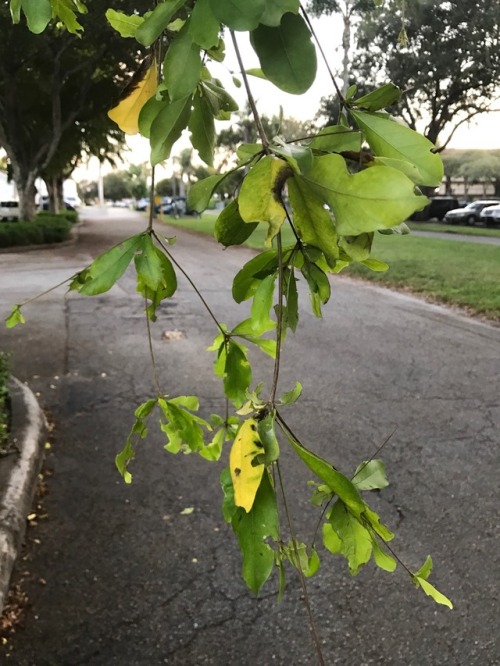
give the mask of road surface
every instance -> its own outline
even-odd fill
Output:
[[[129,272],[113,290],[94,299],[65,294],[61,289],[26,307],[27,325],[12,331],[0,330],[0,347],[13,351],[13,371],[36,391],[55,426],[47,467],[53,471],[44,505],[47,516],[29,531],[31,547],[18,569],[27,573],[26,587],[30,600],[25,625],[8,645],[1,662],[21,666],[111,666],[316,664],[297,576],[290,572],[284,601],[276,602],[277,577],[273,577],[256,600],[240,580],[241,557],[231,531],[221,518],[218,476],[223,465],[166,453],[155,427],[138,450],[132,486],[122,484],[113,463],[130,428],[134,407],[154,393],[141,301]],[[498,517],[500,329],[412,297],[337,277],[323,321],[314,320],[305,301],[298,331],[286,341],[280,388],[289,390],[299,378],[304,394],[289,419],[304,442],[349,473],[394,432],[383,453],[391,486],[370,500],[396,534],[394,549],[414,571],[430,553],[435,563],[432,581],[455,603],[453,612],[435,604],[414,588],[402,570],[391,576],[369,565],[356,577],[349,576],[345,562],[320,550],[322,569],[309,583],[309,592],[326,665],[489,666],[499,665],[498,624],[500,537]],[[221,393],[205,351],[216,332],[187,282],[180,279],[177,296],[164,306],[153,330],[153,345],[164,391],[174,394],[199,393],[204,414],[224,409]],[[6,315],[11,305],[63,279],[86,265],[98,251],[142,229],[144,218],[122,211],[87,218],[75,246],[0,255],[0,314]],[[228,284],[242,262],[253,255],[244,249],[222,251],[213,241],[174,229],[166,233],[179,236],[174,255],[190,273],[219,318],[230,324],[244,318],[245,307],[232,311]],[[307,474],[283,445],[284,480],[300,538],[309,539],[319,514],[308,502]],[[257,365],[255,382],[271,380],[267,365]]]

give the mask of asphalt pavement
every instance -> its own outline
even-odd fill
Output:
[[[33,389],[54,426],[53,444],[45,465],[53,472],[44,504],[47,517],[30,530],[28,556],[18,564],[18,572],[28,572],[26,586],[30,602],[24,625],[0,656],[1,663],[25,666],[287,665],[316,664],[299,583],[291,571],[283,601],[277,603],[277,576],[273,576],[256,600],[240,578],[241,558],[235,539],[222,517],[218,476],[224,464],[166,453],[155,427],[140,446],[132,468],[134,483],[125,486],[114,467],[114,455],[121,449],[138,404],[154,394],[142,300],[136,291],[132,272],[127,272],[117,287],[98,297],[66,296],[62,287],[25,307],[26,326],[0,331],[0,348],[13,352],[13,372]],[[393,549],[414,570],[431,554],[435,563],[431,581],[454,601],[454,611],[438,606],[414,588],[402,570],[391,576],[369,565],[356,578],[349,575],[345,562],[320,550],[322,571],[309,581],[309,594],[327,665],[490,666],[499,665],[498,606],[500,571],[500,534],[498,517],[500,329],[415,298],[340,277],[333,280],[332,297],[321,322],[312,317],[305,299],[298,331],[286,341],[280,387],[287,391],[300,379],[304,394],[288,418],[304,442],[349,474],[394,431],[382,453],[391,485],[370,500],[396,534]],[[201,414],[224,410],[222,395],[205,350],[217,332],[188,283],[180,277],[177,295],[163,306],[153,330],[153,345],[163,390],[174,395],[197,393],[201,398]],[[62,280],[85,266],[98,252],[143,228],[144,217],[125,211],[110,211],[104,216],[90,210],[74,245],[0,256],[0,314],[3,319],[12,305]],[[220,319],[231,325],[245,317],[244,305],[234,312],[229,289],[232,277],[251,252],[245,249],[221,250],[214,241],[174,228],[164,233],[179,237],[173,251]],[[310,539],[318,513],[308,502],[307,474],[283,445],[282,458],[285,484],[300,538]],[[257,359],[255,381],[270,382],[270,370]]]

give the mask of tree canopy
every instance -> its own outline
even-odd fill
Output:
[[[353,79],[365,85],[374,86],[390,80],[403,90],[401,100],[395,109],[413,129],[422,128],[425,136],[442,147],[448,143],[458,125],[480,113],[490,110],[493,100],[498,94],[498,83],[500,79],[500,3],[487,0],[469,3],[456,0],[433,2],[405,2],[404,11],[396,0],[388,0],[381,9],[365,14],[357,29],[356,40],[356,53],[351,71]]]
[[[0,43],[0,144],[6,152],[11,165],[20,200],[21,216],[30,220],[34,214],[34,182],[37,177],[60,175],[80,156],[82,149],[100,152],[109,150],[109,142],[124,135],[106,116],[106,110],[112,103],[131,70],[135,68],[141,45],[132,48],[111,29],[104,16],[105,7],[95,0],[88,3],[89,12],[80,18],[85,30],[79,37],[51,23],[39,36],[32,34],[23,18],[14,26],[5,3],[0,10],[0,29],[2,36]],[[135,3],[121,0],[118,6],[132,9]]]

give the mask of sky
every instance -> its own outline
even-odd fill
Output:
[[[268,115],[278,115],[281,105],[285,116],[291,116],[301,120],[311,120],[316,115],[321,97],[334,94],[333,86],[326,68],[322,60],[318,57],[318,69],[316,81],[306,94],[298,96],[281,92],[271,84],[255,77],[249,77],[251,88],[259,110]],[[500,112],[479,115],[470,123],[462,125],[456,132],[449,146],[451,148],[474,149],[500,149]],[[341,58],[339,47],[335,46],[341,44],[341,19],[334,15],[312,20],[313,26],[333,70],[339,69]],[[230,40],[226,39],[226,61],[221,65],[210,65],[211,72],[222,80],[228,91],[242,107],[246,99],[243,87],[237,89],[232,82],[232,74],[238,75],[238,69]],[[129,151],[125,156],[124,169],[128,163],[142,163],[149,160],[149,145],[147,140],[138,135],[128,138]],[[249,42],[247,33],[237,33],[239,46],[246,68],[259,67],[259,62]],[[74,174],[75,180],[96,180],[98,172],[98,161],[94,158],[88,164],[78,168]],[[190,146],[186,133],[174,147],[173,154],[177,154],[184,148]],[[167,177],[171,172],[168,162],[163,168],[159,168],[158,178]],[[110,167],[104,166],[104,172],[111,171]],[[220,128],[230,123],[220,123]]]

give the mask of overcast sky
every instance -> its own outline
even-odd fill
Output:
[[[250,77],[251,88],[261,111],[268,115],[278,115],[281,104],[286,116],[292,116],[302,120],[309,120],[315,118],[321,97],[335,93],[324,63],[319,57],[317,79],[309,91],[301,96],[287,94],[278,90],[270,83],[254,77]],[[455,134],[449,147],[454,148],[500,149],[500,112],[480,115],[471,123],[462,125]],[[341,21],[336,15],[313,20],[314,28],[334,71],[340,67],[341,55],[335,46],[341,43]],[[231,70],[238,74],[236,60],[232,51],[231,41],[227,38],[226,42],[227,58],[222,66],[210,65],[212,73],[222,79],[228,90],[241,106],[245,105],[245,93],[243,88],[237,89],[231,82]],[[125,160],[130,163],[141,163],[149,160],[149,145],[147,140],[139,136],[129,138],[130,151]],[[259,67],[259,62],[249,42],[247,33],[238,33],[238,40],[246,68]],[[97,177],[97,159],[79,168],[73,176],[78,180],[87,179],[91,180]],[[178,153],[185,147],[190,145],[186,135],[174,148],[173,154]],[[166,164],[167,174],[169,169]]]

